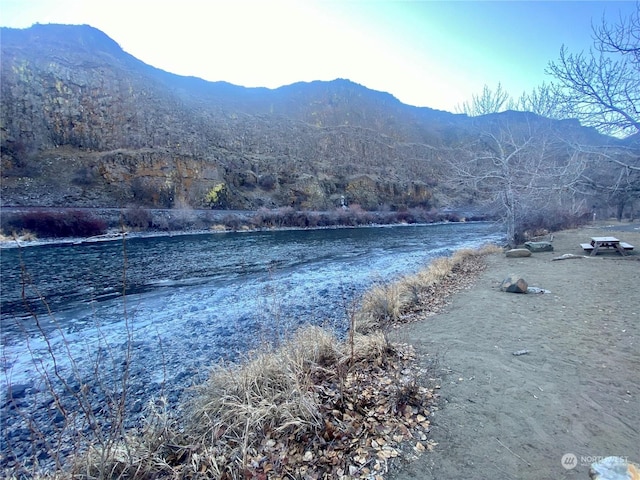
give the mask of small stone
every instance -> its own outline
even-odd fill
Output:
[[[500,289],[505,292],[512,293],[527,293],[528,289],[528,283],[522,278],[517,275],[513,274],[508,277],[504,279],[501,285]]]
[[[131,409],[131,412],[134,413],[139,413],[142,411],[142,407],[143,405],[141,401],[137,399]]]
[[[551,293],[550,291],[542,288],[537,287],[533,287],[529,286],[527,292],[527,293],[532,294],[547,294]]]
[[[12,384],[7,388],[7,392],[6,396],[8,400],[11,399],[15,400],[24,398],[28,392],[28,391],[32,389],[32,386],[27,384]]]
[[[512,249],[507,251],[505,254],[507,258],[517,258],[530,257],[531,255],[531,251],[525,248],[515,248],[517,249]]]
[[[525,248],[533,252],[548,252],[553,251],[553,245],[549,242],[533,242],[529,241],[524,244]]]

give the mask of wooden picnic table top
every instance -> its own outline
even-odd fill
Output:
[[[613,243],[620,242],[620,240],[614,237],[593,237],[591,238],[592,242],[603,243]]]

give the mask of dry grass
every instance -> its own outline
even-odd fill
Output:
[[[0,232],[0,242],[21,241],[25,241],[25,242],[37,240],[37,236],[32,232],[25,230],[23,230],[18,233],[16,231],[9,235],[6,235]]]
[[[325,474],[307,478],[336,478],[353,466],[351,478],[365,478],[354,458],[364,455],[361,443],[337,431],[354,432],[358,430],[364,438],[375,433],[362,430],[363,418],[370,418],[369,407],[389,404],[384,413],[398,407],[398,398],[417,404],[430,400],[426,390],[414,391],[409,380],[391,381],[381,365],[395,365],[394,374],[406,371],[411,357],[403,348],[391,349],[381,333],[353,336],[353,348],[322,328],[310,326],[302,329],[278,349],[267,348],[252,354],[242,363],[214,366],[207,382],[197,387],[192,401],[184,407],[182,418],[172,419],[162,402],[150,405],[146,410],[147,424],[139,434],[126,438],[104,458],[106,453],[95,447],[76,459],[67,474],[72,478],[97,479],[115,478],[230,479],[253,478],[305,478],[311,464]],[[309,452],[322,447],[324,454],[318,455]],[[378,460],[377,469],[382,471],[384,463]],[[389,432],[397,433],[395,428],[389,427]],[[57,480],[60,476],[43,477]],[[367,391],[379,392],[375,397]],[[290,472],[281,475],[277,471]]]
[[[474,278],[474,274],[485,267],[481,259],[488,254],[503,252],[501,248],[493,245],[488,245],[477,250],[465,249],[455,252],[453,256],[434,259],[428,267],[414,274],[405,276],[390,284],[378,284],[364,294],[360,308],[355,315],[356,331],[366,333],[378,330],[385,330],[395,323],[409,320],[418,312],[437,312],[442,306],[442,301],[448,296],[466,285],[468,280]]]
[[[245,459],[248,447],[253,447],[258,439],[269,432],[279,432],[296,433],[303,430],[318,428],[322,425],[320,416],[311,391],[309,377],[311,369],[334,364],[340,355],[336,338],[316,326],[300,332],[278,350],[267,350],[252,355],[245,363],[238,366],[218,366],[213,369],[207,382],[199,387],[191,408],[189,429],[199,435],[203,444],[213,445],[222,441],[228,446],[233,444],[233,455],[239,459]]]

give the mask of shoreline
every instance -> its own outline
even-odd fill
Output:
[[[125,231],[124,236],[128,239],[184,236],[201,235],[212,235],[230,233],[253,233],[287,231],[310,231],[344,229],[376,228],[411,227],[421,227],[433,225],[440,225],[465,223],[496,223],[490,220],[462,221],[457,222],[447,221],[423,223],[401,223],[379,224],[347,225],[339,225],[315,227],[287,227],[231,229],[219,229],[213,228],[206,230],[178,230],[166,232],[160,231]],[[123,233],[114,231],[101,235],[90,237],[73,237],[57,238],[53,237],[31,240],[23,240],[19,238],[0,239],[0,250],[4,249],[19,248],[53,245],[78,245],[122,240]]]

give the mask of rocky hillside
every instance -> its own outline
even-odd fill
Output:
[[[446,172],[440,160],[442,151],[478,127],[467,116],[405,105],[389,94],[370,90],[347,80],[301,83],[275,89],[249,88],[170,74],[137,60],[102,32],[89,26],[37,25],[27,29],[2,29],[1,111],[2,205],[112,207],[132,205],[161,208],[179,207],[250,209],[261,207],[291,206],[302,209],[328,209],[339,205],[342,197],[365,208],[434,207],[454,201],[441,186]]]

